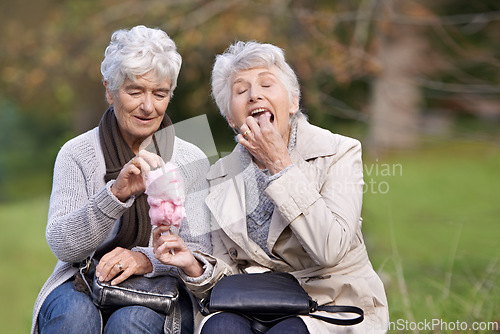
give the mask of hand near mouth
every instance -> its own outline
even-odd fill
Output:
[[[240,127],[242,133],[247,133],[246,135],[238,134],[237,138],[238,142],[246,148],[252,155],[257,165],[262,169],[268,169],[272,175],[279,172],[292,164],[291,158],[288,153],[288,149],[287,144],[273,125],[267,115],[263,113],[256,117],[250,116],[246,118],[246,123]]]

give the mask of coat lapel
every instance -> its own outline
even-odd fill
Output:
[[[212,230],[222,229],[235,243],[243,249],[249,249],[249,238],[247,233],[246,220],[246,210],[244,178],[242,172],[246,166],[242,166],[239,158],[238,145],[231,154],[221,159],[212,167],[207,175],[210,185],[210,192],[205,201],[214,218]]]
[[[309,124],[306,119],[303,117],[298,119],[296,140],[296,144],[292,152],[292,162],[295,163],[299,157],[303,160],[307,161],[308,160],[324,156],[330,156],[336,154],[339,143],[336,135],[332,136],[332,133],[328,130]],[[293,158],[295,153],[295,159]]]

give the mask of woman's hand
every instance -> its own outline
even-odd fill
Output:
[[[145,180],[150,170],[161,167],[165,164],[161,157],[145,150],[141,150],[136,157],[124,165],[111,189],[113,193],[120,201],[125,202],[133,195],[137,195],[145,191]]]
[[[242,125],[240,129],[242,134],[237,135],[238,142],[244,146],[252,155],[256,160],[257,165],[261,168],[267,168],[271,174],[275,174],[293,164],[288,152],[287,144],[273,125],[272,125],[267,116],[263,115],[257,118],[250,116],[246,118],[246,123]]]
[[[155,257],[164,264],[175,266],[182,269],[189,277],[198,277],[202,275],[204,271],[202,265],[198,262],[184,242],[178,235],[170,233],[170,226],[165,225],[161,225],[153,229],[153,244]]]
[[[116,285],[122,282],[132,275],[143,275],[152,271],[153,267],[149,259],[144,254],[119,247],[117,247],[112,251],[104,255],[97,266],[96,271],[96,275],[100,281],[108,281],[112,279],[111,284]]]

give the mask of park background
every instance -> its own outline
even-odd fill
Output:
[[[178,88],[167,112],[175,123],[206,114],[219,153],[230,151],[234,145],[232,133],[218,112],[209,94],[210,69],[215,56],[236,40],[256,40],[275,44],[285,49],[287,59],[298,74],[302,87],[302,104],[312,123],[360,140],[364,146],[365,186],[363,214],[363,230],[372,263],[385,282],[395,332],[417,332],[416,324],[438,319],[451,327],[440,332],[464,332],[451,323],[468,324],[498,322],[500,318],[500,200],[500,2],[496,0],[471,1],[467,0],[246,0],[19,0],[0,3],[0,325],[0,331],[6,333],[27,333],[31,325],[32,307],[39,290],[57,262],[47,245],[44,236],[54,160],[59,149],[65,141],[97,125],[106,107],[99,67],[113,31],[141,24],[164,29],[176,42],[183,59]]]

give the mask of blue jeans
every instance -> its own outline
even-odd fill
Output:
[[[73,285],[73,281],[68,281],[55,289],[51,292],[44,302],[41,308],[38,319],[38,326],[40,334],[53,333],[101,333],[101,316],[99,311],[94,305],[90,297],[84,293],[76,291]],[[109,315],[105,321],[104,333],[163,333],[163,327],[165,320],[165,316],[145,307],[139,306],[131,306],[118,309]]]
[[[227,333],[250,334],[254,334],[251,325],[251,321],[247,318],[241,315],[227,312],[222,312],[214,315],[209,319],[207,320],[202,329],[201,334],[222,334]],[[286,334],[290,333],[299,334],[310,334],[304,322],[298,317],[290,317],[279,322],[269,329],[265,334]]]

